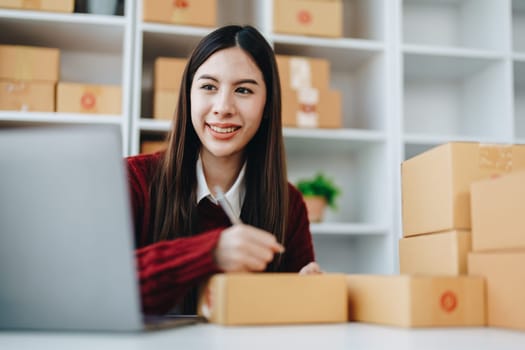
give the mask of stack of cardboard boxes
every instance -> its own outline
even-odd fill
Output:
[[[487,322],[488,326],[502,327],[525,330],[525,274],[522,269],[525,264],[525,171],[518,171],[500,177],[476,182],[471,186],[472,212],[472,251],[469,255],[468,264],[468,274],[482,276],[486,279],[487,297]],[[515,160],[520,166],[524,160]]]
[[[175,114],[176,105],[178,100],[179,91],[182,77],[187,61],[185,58],[163,57],[159,57],[155,60],[154,67],[154,77],[153,118],[156,119],[171,121]]]
[[[58,49],[54,48],[45,48],[25,46],[7,45],[0,45],[0,109],[5,110],[37,111],[46,112],[53,112],[55,109],[55,92],[56,84],[59,78],[59,69],[60,53]]]
[[[320,128],[342,128],[341,94],[339,91],[330,89],[330,62],[326,59],[297,56],[276,55],[277,64],[280,76],[282,99],[282,125],[289,127]]]
[[[29,46],[9,45],[0,45],[0,110],[7,110],[41,112],[54,112],[104,114],[121,114],[121,86],[84,84],[59,82],[60,70],[60,51],[56,48],[46,48]]]
[[[519,240],[505,243],[497,231],[482,223],[491,220],[487,210],[480,214],[477,208],[484,205],[504,211],[509,204],[497,197],[497,191],[483,193],[485,181],[477,185],[478,181],[505,174],[525,168],[525,146],[514,145],[483,144],[472,142],[453,142],[436,147],[402,163],[402,183],[403,237],[399,243],[400,273],[410,276],[433,276],[437,279],[443,276],[453,276],[456,281],[464,286],[468,279],[481,278],[485,284],[483,276],[494,272],[487,263],[491,255],[473,254],[468,262],[470,251],[481,251],[490,249],[519,247]],[[488,325],[497,325],[490,321],[494,316],[494,311],[490,306],[487,311]],[[490,304],[492,291],[489,287],[486,297]],[[485,305],[484,299],[476,308],[483,309]],[[471,226],[471,185],[472,189],[472,222]],[[522,239],[521,247],[525,247],[525,239]],[[457,299],[458,307],[462,300]],[[466,299],[462,302],[473,302]]]

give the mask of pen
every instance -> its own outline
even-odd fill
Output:
[[[223,189],[219,186],[215,186],[216,198],[218,201],[223,210],[226,214],[233,225],[242,223],[242,221],[234,214],[231,206],[224,194]]]

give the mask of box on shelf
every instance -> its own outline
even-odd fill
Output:
[[[0,45],[0,79],[9,80],[15,80],[55,82],[59,81],[59,75],[60,53],[59,49],[29,46],[11,45]]]
[[[342,37],[343,33],[343,0],[274,0],[273,28],[275,33],[294,34],[329,37]]]
[[[178,96],[178,90],[154,90],[153,113],[153,119],[166,120],[171,121],[174,117],[175,112],[177,104]]]
[[[276,59],[278,67],[282,89],[290,88],[289,89],[309,88],[311,87],[324,90],[328,90],[330,87],[330,62],[326,59],[301,56],[276,55]]]
[[[396,275],[348,275],[347,279],[349,298],[349,321],[355,321],[406,327],[485,326],[485,296],[484,281],[482,277],[462,276],[452,277]]]
[[[226,325],[248,325],[347,322],[347,300],[346,277],[342,274],[301,275],[294,273],[250,273],[246,274],[215,274],[201,291],[199,299],[198,313],[214,323]]]
[[[121,114],[121,87],[114,85],[103,85],[59,82],[57,86],[57,112],[76,113],[105,114]]]
[[[0,80],[0,110],[7,110],[28,111],[51,112],[55,111],[55,82],[27,81],[14,81]]]
[[[65,12],[72,13],[74,9],[74,0],[10,0],[0,0],[0,8],[12,8],[17,9],[36,10],[54,12]]]
[[[297,56],[277,55],[276,57],[281,81],[283,126],[295,127],[328,128],[342,128],[342,117],[341,94],[338,90],[330,90],[330,62],[326,59]]]
[[[179,90],[184,70],[187,63],[187,58],[163,57],[157,57],[154,63],[154,90]]]
[[[157,22],[175,24],[214,27],[217,25],[217,0],[142,0],[143,14],[143,20],[147,22]]]
[[[472,243],[473,251],[482,251],[520,248],[525,250],[525,223],[523,219],[525,212],[525,171],[519,171],[496,178],[475,182],[471,186]]]
[[[402,202],[403,236],[407,236],[455,229],[470,230],[471,226],[470,205],[470,186],[473,182],[517,170],[525,169],[525,145],[485,144],[473,142],[452,142],[441,145],[407,160],[402,163]]]
[[[471,231],[452,230],[452,231],[421,235],[399,239],[399,270],[401,274],[418,274],[438,276],[454,276],[467,274],[467,264],[468,254],[471,250]]]
[[[341,95],[339,91],[333,90],[320,90],[313,88],[307,88],[295,90],[284,88],[282,91],[282,120],[283,126],[288,127],[323,128],[342,128],[342,120]]]
[[[140,153],[144,154],[151,153],[155,153],[155,152],[163,150],[167,148],[167,142],[165,141],[142,141],[141,144]]]
[[[490,326],[525,330],[525,275],[523,272],[523,266],[525,266],[525,251],[517,251],[470,253],[469,255],[468,266],[469,274],[475,276],[480,276],[486,279],[487,317],[487,325]]]
[[[158,57],[155,61],[154,66],[154,86],[153,109],[153,119],[172,120],[175,112],[181,82],[184,70],[188,60],[184,58],[162,57]]]

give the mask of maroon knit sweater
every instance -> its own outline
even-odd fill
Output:
[[[134,222],[136,256],[143,312],[147,314],[161,314],[167,312],[184,299],[183,306],[184,313],[194,313],[196,306],[195,290],[198,285],[213,273],[221,272],[213,260],[212,252],[218,242],[222,230],[230,226],[230,222],[220,207],[207,200],[202,200],[197,207],[198,235],[154,243],[150,225],[151,220],[149,186],[160,160],[160,153],[150,155],[140,155],[126,158]],[[285,272],[296,272],[314,259],[312,239],[303,198],[296,188],[289,184],[289,206],[288,227],[285,238],[285,250],[279,270]]]

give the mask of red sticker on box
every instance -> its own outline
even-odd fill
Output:
[[[299,23],[303,24],[307,24],[311,23],[312,19],[311,13],[309,11],[305,10],[300,10],[297,15],[297,20],[298,18]]]
[[[173,6],[177,8],[187,8],[189,5],[188,1],[184,0],[174,0],[173,2]]]
[[[81,106],[85,109],[90,109],[94,107],[96,103],[96,98],[94,94],[90,92],[87,92],[83,94],[81,98]]]
[[[440,302],[441,308],[446,312],[451,312],[455,310],[457,306],[457,297],[455,293],[451,291],[446,291],[441,295]]]

